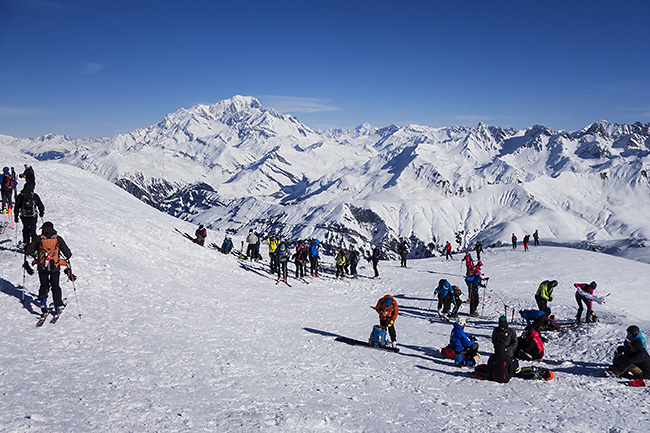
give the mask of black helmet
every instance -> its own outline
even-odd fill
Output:
[[[594,291],[597,287],[597,283],[594,281],[592,281],[589,285]]]
[[[633,337],[635,337],[639,334],[640,330],[638,326],[632,325],[627,328],[627,333]]]
[[[9,168],[5,166],[3,169],[4,170],[2,171],[6,173],[9,172]]]

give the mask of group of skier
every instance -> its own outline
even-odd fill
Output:
[[[4,167],[1,180],[2,188],[2,212],[13,218],[15,223],[22,222],[22,241],[18,246],[24,252],[23,270],[31,276],[34,272],[31,265],[37,265],[39,281],[39,292],[36,301],[44,316],[50,313],[58,316],[65,306],[63,301],[60,283],[60,271],[62,266],[66,267],[65,273],[71,281],[76,278],[72,273],[69,259],[73,255],[62,237],[58,235],[52,222],[48,221],[44,222],[41,227],[41,235],[37,234],[38,217],[43,218],[45,211],[45,207],[39,195],[35,192],[36,182],[34,170],[29,164],[24,164],[25,171],[18,176],[26,181],[20,193],[16,194],[18,183],[13,168]],[[47,299],[51,290],[53,300],[53,311],[48,310]],[[15,207],[12,202],[12,193],[15,197]]]
[[[529,250],[530,234],[525,234],[523,238],[523,244],[524,252],[530,251]],[[534,246],[538,246],[540,245],[539,238],[539,234],[537,229],[533,234]],[[512,247],[513,249],[517,249],[517,243],[518,239],[514,232],[511,237]]]

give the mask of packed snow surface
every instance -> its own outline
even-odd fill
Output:
[[[489,282],[485,294],[484,318],[470,318],[466,330],[478,338],[483,363],[492,352],[490,334],[507,305],[509,321],[512,309],[535,308],[533,295],[542,279],[559,280],[551,307],[560,321],[575,317],[574,282],[598,281],[597,295],[611,294],[603,305],[594,306],[601,322],[547,335],[546,360],[539,364],[555,371],[553,382],[513,380],[507,385],[473,379],[468,368],[458,368],[438,354],[447,343],[452,325],[425,319],[435,285],[443,277],[464,290],[460,257],[448,262],[441,258],[411,260],[406,270],[395,261],[380,261],[381,280],[364,278],[336,281],[328,271],[306,283],[293,279],[279,286],[267,271],[267,261],[245,264],[233,256],[195,245],[176,233],[174,227],[192,234],[195,227],[153,209],[107,181],[77,168],[52,162],[35,164],[38,192],[46,205],[45,221],[51,221],[73,251],[72,264],[78,279],[74,286],[62,277],[62,289],[70,304],[57,324],[35,328],[39,312],[33,302],[38,290],[37,276],[27,276],[24,286],[27,303],[22,304],[22,255],[15,249],[17,233],[9,228],[0,239],[0,334],[0,430],[8,432],[157,432],[162,431],[375,432],[482,431],[621,432],[650,430],[650,395],[646,388],[628,387],[601,373],[625,335],[626,327],[635,323],[649,337],[648,264],[588,251],[546,246],[537,247],[526,253],[508,248],[487,249],[482,259]],[[378,316],[371,307],[386,293],[394,295],[401,309],[396,325],[401,352],[396,354],[336,342],[336,335],[366,340]],[[221,244],[224,232],[210,231],[207,242]],[[363,260],[359,274],[370,277],[371,267]],[[233,236],[237,249],[246,232]],[[524,327],[516,317],[513,325],[519,334]],[[332,266],[333,258],[324,256],[325,266]]]

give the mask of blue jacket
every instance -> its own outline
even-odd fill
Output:
[[[452,287],[450,283],[446,280],[444,280],[444,282],[441,286],[440,283],[436,289],[435,288],[434,295],[439,293],[442,298],[447,297],[452,291]]]
[[[470,291],[475,291],[475,292],[479,291],[479,286],[483,287],[484,285],[481,283],[483,282],[483,278],[480,273],[476,274],[465,278],[466,285],[467,284]]]
[[[646,344],[646,340],[645,339],[640,332],[639,332],[636,337],[631,338],[629,341],[632,343],[635,341],[640,339],[642,343],[643,347],[643,348],[647,350]]]
[[[531,309],[527,309],[522,311],[521,315],[528,323],[529,324],[533,322],[546,313],[540,310]]]
[[[462,326],[454,322],[450,337],[450,342],[449,346],[457,352],[463,351],[465,349],[471,346],[474,343],[469,339]]]
[[[311,244],[310,246],[309,253],[310,257],[317,257],[318,255],[318,246],[319,242],[318,240],[314,240]]]

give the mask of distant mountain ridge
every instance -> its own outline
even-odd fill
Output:
[[[479,240],[487,244],[508,240],[512,232],[521,236],[538,229],[542,238],[562,242],[634,240],[642,242],[650,236],[650,224],[640,217],[650,211],[648,174],[650,147],[650,124],[621,125],[600,121],[575,132],[555,131],[540,125],[520,130],[490,126],[435,128],[417,125],[374,127],[366,123],[352,130],[314,131],[295,118],[264,107],[253,97],[237,96],[212,105],[199,105],[170,114],[156,124],[108,139],[75,139],[54,134],[34,139],[0,136],[0,143],[42,160],[56,160],[84,168],[115,183],[147,203],[186,220],[207,224],[209,228],[239,231],[254,228],[265,233],[278,233],[291,238],[318,237],[331,247],[355,245],[365,250],[372,244],[381,243],[390,250],[400,236],[410,239],[415,255],[433,255],[448,240],[458,248],[466,248]]]

